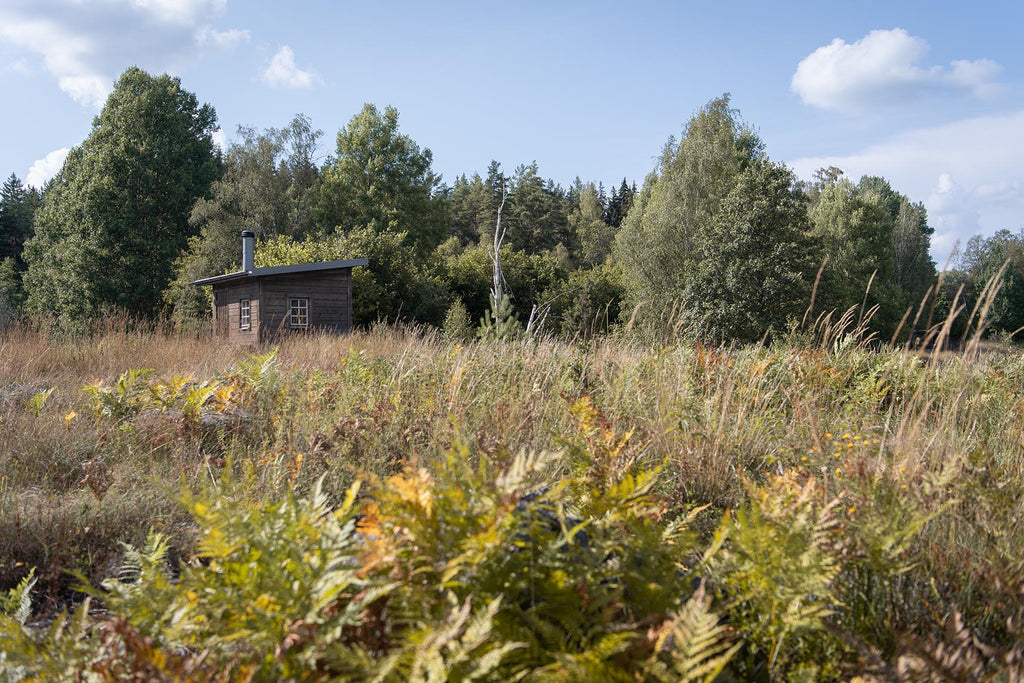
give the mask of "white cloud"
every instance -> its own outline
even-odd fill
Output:
[[[18,74],[24,76],[32,75],[32,69],[27,61],[27,60],[19,58],[14,61],[9,63],[4,67],[4,71]]]
[[[308,88],[320,81],[312,71],[299,69],[295,62],[295,54],[289,46],[282,46],[270,61],[261,75],[263,81],[273,86],[296,88]]]
[[[106,0],[102,2],[84,2],[80,0],[4,0],[0,7],[0,39],[41,56],[46,69],[57,81],[60,88],[80,104],[96,108],[102,106],[114,80],[126,67],[134,64],[155,72],[175,72],[201,58],[205,49],[231,49],[249,38],[246,30],[215,30],[212,23],[223,11],[227,0]]]
[[[1000,86],[994,79],[1001,69],[1000,65],[989,59],[952,61],[949,67],[920,65],[928,50],[927,42],[899,28],[888,30],[874,30],[862,39],[850,44],[838,38],[811,53],[799,63],[791,82],[791,89],[807,104],[826,109],[854,109],[915,99],[927,93],[939,93],[983,97],[989,97],[999,92]]]
[[[26,184],[34,187],[41,188],[62,169],[67,156],[70,152],[70,148],[62,148],[49,153],[42,159],[35,161],[30,168],[26,177]]]
[[[229,50],[233,49],[239,45],[248,42],[250,38],[250,32],[246,30],[233,29],[225,31],[217,31],[208,26],[200,29],[196,34],[196,40],[198,45],[211,46],[221,50]]]
[[[227,139],[223,129],[219,128],[212,133],[212,138],[213,142],[221,151],[225,151],[227,148]]]
[[[221,13],[226,5],[227,0],[132,0],[131,4],[146,11],[158,19],[162,23],[176,24],[186,26],[191,26],[213,14]]]
[[[897,190],[909,196],[912,201],[924,201],[935,233],[932,242],[932,255],[942,264],[955,242],[965,243],[974,234],[990,234],[999,229],[1020,230],[1024,225],[1024,157],[1019,153],[1024,147],[1024,110],[1002,115],[974,118],[934,127],[905,132],[850,155],[796,159],[791,165],[800,177],[810,178],[816,169],[836,165],[855,181],[862,175],[878,175],[886,177]]]

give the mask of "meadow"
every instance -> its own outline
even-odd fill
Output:
[[[295,336],[263,349],[230,348],[204,337],[110,321],[84,343],[16,325],[0,338],[0,669],[9,680],[172,680],[983,680],[1020,680],[1024,667],[1024,356],[1005,345],[959,353],[884,348],[843,325],[825,325],[761,345],[711,347],[684,341],[642,341],[624,336],[573,342],[464,340],[418,329],[381,325],[345,337]]]

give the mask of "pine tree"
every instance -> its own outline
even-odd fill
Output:
[[[13,172],[0,188],[0,260],[11,257],[20,269],[24,264],[22,257],[23,245],[31,237],[33,230],[33,218],[40,201],[39,192],[34,188],[25,186]]]

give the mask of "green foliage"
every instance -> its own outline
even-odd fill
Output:
[[[411,320],[438,325],[442,323],[447,303],[443,284],[408,242],[404,233],[365,227],[336,232],[331,236],[297,241],[281,236],[261,243],[256,251],[256,265],[260,267],[362,257],[368,259],[369,265],[364,268],[354,268],[352,274],[353,302],[353,321],[355,325],[368,325],[380,320]]]
[[[85,142],[71,151],[63,168],[50,185],[36,216],[36,234],[26,245],[25,258],[29,266],[25,278],[28,310],[40,316],[52,315],[69,325],[93,319],[106,310],[118,309],[136,316],[152,316],[160,310],[162,293],[171,279],[173,263],[193,232],[187,221],[195,199],[205,196],[220,172],[220,160],[211,141],[217,117],[210,105],[199,105],[194,95],[182,89],[178,79],[167,76],[154,77],[133,66],[121,76]]]
[[[16,316],[23,304],[23,294],[21,284],[21,276],[16,267],[14,259],[10,258],[5,258],[0,261],[0,322],[9,321]]]
[[[456,298],[449,308],[446,314],[442,329],[444,336],[451,341],[464,341],[468,339],[472,336],[474,326],[466,308],[460,299]]]
[[[491,296],[491,307],[485,311],[478,328],[477,334],[481,339],[489,341],[509,341],[516,338],[522,331],[522,326],[516,315],[508,296],[504,294],[497,298]]]
[[[129,419],[143,410],[149,403],[151,395],[148,380],[154,371],[150,369],[130,369],[121,374],[112,387],[105,387],[101,381],[92,382],[83,386],[83,390],[89,397],[95,414],[119,422]]]
[[[802,314],[808,303],[818,255],[808,235],[808,223],[802,194],[794,191],[795,176],[787,168],[764,159],[758,159],[749,163],[736,179],[734,186],[723,201],[718,216],[707,226],[700,242],[700,258],[689,285],[693,294],[688,300],[686,313],[699,337],[717,340],[755,341],[770,331],[780,333]]]
[[[579,198],[577,208],[568,216],[568,223],[575,236],[575,241],[579,246],[578,260],[581,265],[592,267],[604,264],[611,252],[617,226],[604,221],[604,207],[602,206],[593,182],[583,186]],[[620,203],[619,210],[623,207]]]
[[[344,231],[366,226],[376,232],[404,233],[411,246],[422,256],[428,253],[442,241],[446,222],[443,203],[436,194],[440,179],[431,171],[432,153],[398,131],[398,111],[389,105],[382,113],[373,104],[366,104],[361,112],[353,117],[346,128],[338,132],[336,156],[324,163],[316,220],[324,229],[339,228]]]
[[[835,511],[838,501],[822,502],[820,489],[813,478],[802,483],[792,477],[773,477],[770,488],[750,488],[750,505],[724,521],[715,544],[723,544],[723,552],[714,561],[724,596],[731,600],[730,613],[751,636],[750,647],[766,658],[769,668],[780,667],[789,654],[798,650],[789,639],[825,642],[824,621],[839,605],[834,583],[840,568],[833,539],[837,526]]]
[[[711,227],[722,219],[722,207],[745,167],[763,156],[761,141],[738,120],[736,111],[730,108],[727,94],[704,106],[687,124],[684,135],[679,141],[669,140],[660,158],[657,171],[649,176],[642,191],[623,223],[615,242],[614,255],[622,266],[625,276],[627,305],[631,311],[639,305],[642,321],[657,322],[681,302],[686,307],[707,298],[695,281],[705,249],[714,252],[716,236],[711,235]],[[748,193],[757,197],[761,188],[751,187]],[[731,209],[734,213],[743,203],[734,201]]]
[[[175,278],[163,294],[164,301],[173,307],[175,319],[182,322],[191,319],[208,320],[210,313],[210,299],[207,292],[189,284],[194,280],[236,270],[240,264],[239,234],[243,230],[254,230],[260,238],[281,235],[302,237],[313,232],[312,209],[319,187],[319,170],[312,158],[321,132],[313,129],[307,116],[297,115],[285,129],[269,129],[259,134],[251,128],[239,127],[240,140],[231,143],[225,152],[223,176],[211,185],[210,198],[200,197],[190,211],[189,225],[200,233],[191,237],[186,251],[179,256],[174,265]]]
[[[815,202],[810,214],[815,239],[820,243],[826,262],[814,312],[831,310],[843,311],[857,306],[861,319],[871,314],[870,326],[887,340],[898,331],[909,333],[909,329],[899,330],[901,318],[909,311],[906,327],[914,325],[914,314],[935,281],[935,267],[929,255],[931,229],[927,224],[924,206],[911,204],[907,198],[895,192],[883,178],[865,176],[857,185],[841,177],[841,171],[824,174],[820,183],[814,190]]]
[[[985,306],[984,327],[992,333],[1006,335],[1018,333],[1024,323],[1024,235],[1002,230],[986,238],[976,236],[971,238],[958,258],[955,270],[944,274],[936,316],[940,320],[950,313],[953,299],[962,285],[963,289],[958,302],[966,308],[956,321],[952,331],[954,338],[961,339],[971,332],[969,318],[978,319],[980,306]],[[985,307],[986,287],[998,287],[997,293]]]
[[[449,234],[457,238],[462,247],[487,241],[487,237],[493,233],[500,196],[496,197],[483,181],[479,174],[475,174],[468,181],[465,175],[458,177],[446,195],[450,217]]]
[[[564,283],[546,291],[541,298],[551,302],[550,323],[566,338],[580,337],[588,339],[608,332],[621,316],[621,304],[625,289],[621,271],[615,264],[603,264],[590,269],[578,269],[572,272]]]
[[[53,387],[36,393],[28,400],[27,408],[34,417],[39,417],[43,409],[54,390]]]
[[[0,260],[13,259],[19,270],[23,270],[22,250],[25,242],[32,237],[34,214],[41,200],[39,192],[35,188],[27,187],[12,173],[4,182],[0,190]]]
[[[24,627],[31,615],[31,591],[36,582],[35,570],[33,569],[21,580],[17,586],[7,591],[6,595],[0,595],[0,619],[11,620]]]
[[[547,251],[560,244],[568,246],[571,238],[567,218],[564,194],[552,181],[545,181],[540,178],[537,163],[518,166],[510,180],[507,204],[503,213],[503,221],[507,227],[507,240],[513,248],[531,254]]]
[[[505,296],[519,321],[528,320],[533,306],[541,304],[550,298],[549,293],[557,292],[565,281],[567,274],[566,266],[554,253],[530,254],[506,245],[501,248],[502,273],[505,285]],[[490,318],[494,318],[489,292],[492,286],[493,264],[488,247],[481,245],[469,248],[447,257],[444,264],[444,278],[451,293],[463,301],[472,320],[480,320],[490,310]]]

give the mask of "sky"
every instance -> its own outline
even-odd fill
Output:
[[[804,180],[823,166],[837,166],[855,181],[865,174],[885,176],[895,189],[926,205],[934,233],[932,253],[941,267],[956,244],[1001,229],[1024,230],[1024,2],[903,1],[851,2],[576,2],[570,1],[462,2],[303,0],[0,0],[0,172],[38,186],[58,172],[69,149],[84,141],[116,78],[129,66],[180,77],[183,87],[217,110],[222,146],[237,138],[237,127],[280,128],[301,112],[322,132],[321,157],[333,153],[337,132],[367,103],[398,108],[401,130],[433,153],[433,168],[450,185],[459,174],[485,173],[492,158],[507,172],[536,161],[541,176],[567,186],[576,178],[617,186],[623,178],[640,186],[669,137],[682,135],[686,121],[705,103],[727,92],[741,117],[759,133],[771,159],[786,163]]]

